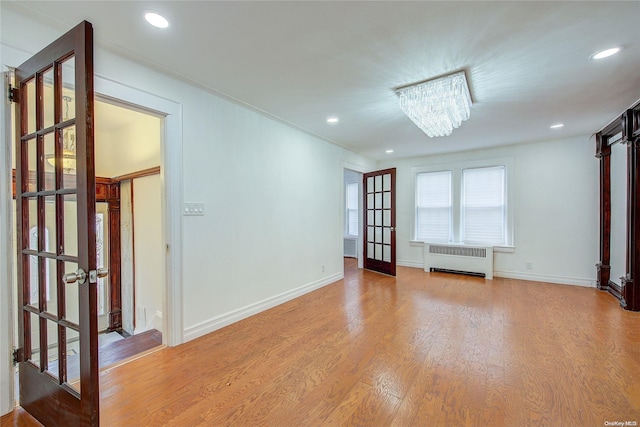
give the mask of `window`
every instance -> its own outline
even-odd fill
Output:
[[[510,231],[513,226],[513,212],[509,206],[507,184],[510,159],[503,159],[498,162],[468,162],[464,164],[443,165],[437,169],[429,167],[415,168],[415,201],[414,234],[416,240],[437,243],[446,243],[451,242],[475,245],[513,246],[513,235]]]
[[[358,211],[358,182],[353,182],[346,185],[346,234],[349,235],[356,236],[359,234]]]
[[[416,221],[417,239],[432,242],[447,242],[451,241],[452,235],[452,199],[451,195],[452,183],[452,171],[442,171],[440,172],[421,173],[417,175],[416,184]]]
[[[505,245],[505,166],[500,166],[483,168],[465,169],[462,172],[462,241],[471,244],[475,243]]]

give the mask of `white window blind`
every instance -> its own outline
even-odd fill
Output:
[[[505,217],[506,213],[505,204],[505,166],[500,166],[482,168],[462,169],[462,242],[470,244],[492,244],[501,245],[505,244]]]
[[[347,234],[349,235],[358,236],[358,183],[348,183],[346,189],[347,200],[346,201],[346,212]]]
[[[452,171],[441,171],[437,172],[421,173],[416,175],[416,239],[432,242],[450,242],[452,233],[452,202],[451,193]]]

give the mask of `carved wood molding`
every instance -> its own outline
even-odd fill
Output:
[[[608,292],[620,301],[620,305],[627,310],[640,312],[640,228],[638,224],[640,220],[640,102],[633,107],[623,112],[620,116],[601,131],[596,134],[596,156],[600,161],[600,262],[596,265],[597,271],[597,288]],[[627,212],[626,273],[619,285],[610,280],[611,208],[611,149],[610,138],[620,132],[623,137],[619,143],[627,145]]]
[[[110,191],[117,191],[110,185],[126,180],[130,180],[153,175],[160,174],[160,166],[156,167],[150,168],[111,178],[100,177],[96,177],[96,197],[97,201],[105,201],[111,198],[119,198],[119,186],[117,186],[118,195],[107,193]],[[64,174],[63,176],[66,183],[63,187],[67,188],[71,188],[74,180],[76,176],[69,174]],[[15,201],[16,195],[16,170],[12,168],[12,196]],[[35,172],[30,172],[29,182],[35,183],[36,179]],[[54,174],[52,173],[45,174],[45,179],[53,182],[54,178]]]
[[[158,174],[160,174],[160,166],[157,166],[143,170],[119,176],[112,178],[113,182],[120,182],[126,180],[130,180]]]
[[[625,309],[633,311],[640,311],[640,225],[640,136],[632,137],[639,129],[632,129],[629,133],[632,138],[628,146],[628,169],[629,173],[628,180],[627,197],[628,203],[627,226],[627,275],[622,281],[622,295],[621,304],[625,304]],[[636,120],[635,125],[639,122]]]

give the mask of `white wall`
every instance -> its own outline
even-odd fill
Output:
[[[205,217],[183,217],[183,294],[185,339],[191,339],[274,304],[339,279],[343,274],[342,252],[343,218],[341,211],[343,161],[372,170],[373,161],[226,100],[201,89],[166,76],[96,47],[95,56],[95,74],[179,103],[183,106],[183,201],[205,203]],[[62,33],[62,29],[56,29],[20,16],[7,7],[2,14],[2,62],[7,65],[16,66]]]
[[[133,195],[135,283],[136,324],[135,333],[143,332],[154,328],[162,332],[163,302],[162,297],[164,289],[164,247],[162,237],[160,175],[154,175],[133,180]]]
[[[134,246],[132,192],[132,180],[126,180],[121,182],[120,187],[120,209],[121,263],[121,299],[122,321],[122,329],[126,332],[132,335],[135,333],[135,302],[134,283],[135,279],[134,256]]]
[[[139,171],[161,165],[161,130],[162,120],[156,117],[131,110],[125,110],[121,114],[129,116],[133,116],[131,124],[122,127],[118,129],[100,130],[105,128],[102,124],[99,117],[100,110],[96,108],[96,126],[95,142],[96,176],[112,178],[118,176]],[[118,107],[109,107],[113,109]]]
[[[495,276],[590,286],[595,286],[595,265],[598,261],[599,193],[599,165],[594,156],[596,143],[588,136],[584,136],[490,149],[419,158],[386,161],[378,164],[378,168],[397,167],[397,256],[399,265],[422,266],[422,247],[410,244],[414,205],[414,197],[411,191],[412,167],[507,158],[513,158],[513,180],[507,184],[513,188],[515,252],[511,253],[495,253]],[[527,261],[534,265],[531,270],[526,269]]]

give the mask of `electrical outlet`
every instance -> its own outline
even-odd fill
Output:
[[[203,203],[184,203],[183,215],[186,216],[204,216],[205,212],[205,208]]]
[[[324,272],[325,272],[325,267],[324,263],[321,267],[321,271]]]
[[[531,262],[526,262],[526,269],[528,270],[532,270],[533,268],[533,263]]]

